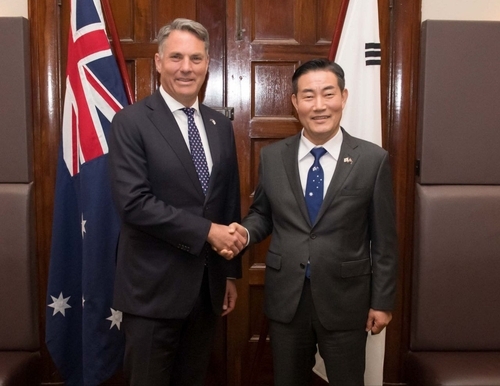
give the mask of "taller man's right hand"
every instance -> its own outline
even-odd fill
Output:
[[[213,250],[220,254],[225,258],[229,260],[238,255],[241,250],[246,246],[246,233],[244,237],[240,232],[237,231],[236,227],[232,224],[228,226],[212,223],[208,235],[207,240],[211,245]]]
[[[244,243],[243,248],[247,246],[248,244],[248,233],[247,229],[242,226],[241,224],[234,222],[229,225],[229,229],[230,233],[239,233],[244,240]],[[227,259],[231,259],[231,251],[229,250],[224,249],[218,251],[219,254]]]

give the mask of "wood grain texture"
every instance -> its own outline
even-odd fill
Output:
[[[234,124],[241,174],[242,213],[246,215],[256,182],[259,150],[264,145],[297,132],[301,128],[286,100],[286,79],[291,71],[303,61],[327,55],[332,32],[340,4],[340,0],[280,0],[281,10],[288,13],[282,18],[271,9],[268,16],[256,21],[256,15],[265,15],[261,0],[241,0],[242,12],[243,40],[236,40],[236,1],[192,0],[182,2],[153,0],[110,0],[136,98],[147,96],[157,87],[158,80],[152,59],[156,50],[155,36],[159,27],[177,16],[196,18],[209,28],[212,38],[210,75],[202,96],[207,103],[214,106],[228,105],[235,108]],[[379,13],[383,59],[382,63],[383,123],[383,142],[390,154],[393,168],[397,207],[397,221],[401,253],[397,308],[387,334],[384,381],[392,383],[403,382],[404,356],[408,348],[409,309],[412,238],[417,79],[421,0],[379,0]],[[60,7],[54,0],[28,0],[32,62],[37,252],[39,264],[40,331],[44,342],[46,292],[49,261],[56,164],[60,138],[61,106],[63,93],[69,19],[69,1],[62,1]],[[263,294],[263,259],[266,243],[245,255],[243,279],[238,282],[239,297],[237,309],[227,318],[216,349],[215,362],[224,373],[210,377],[209,385],[244,385],[261,323]],[[44,384],[61,382],[45,347],[42,348]],[[267,359],[258,378],[269,383],[271,367]],[[125,384],[119,373],[109,384]],[[273,77],[280,77],[280,82],[272,82]],[[264,357],[269,358],[268,348]]]

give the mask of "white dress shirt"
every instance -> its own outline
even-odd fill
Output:
[[[188,133],[188,126],[187,115],[181,109],[186,107],[172,97],[160,86],[160,92],[170,110],[171,110],[176,120],[187,146],[190,151],[190,147]],[[198,129],[205,154],[209,172],[211,174],[213,163],[207,136],[203,120],[199,111],[199,102],[197,97],[195,102],[191,107],[195,109],[194,118],[195,123]]]
[[[331,181],[339,158],[343,137],[344,136],[340,128],[336,135],[324,144],[322,146],[328,151],[319,159],[324,172],[324,186],[323,197],[325,196]],[[298,164],[299,172],[303,193],[305,195],[308,171],[314,162],[314,157],[310,152],[312,148],[317,147],[310,141],[304,137],[304,128],[302,131],[298,152]],[[245,227],[247,234],[247,242],[245,246],[248,246],[250,242],[250,236],[248,231]]]
[[[324,173],[324,186],[323,197],[325,196],[333,176],[338,160],[343,139],[343,135],[341,129],[339,129],[335,136],[322,145],[318,146],[315,145],[304,136],[304,129],[303,129],[299,145],[298,154],[298,165],[303,194],[305,195],[308,171],[314,162],[314,157],[310,152],[314,147],[324,147],[327,151],[320,159],[320,163]]]

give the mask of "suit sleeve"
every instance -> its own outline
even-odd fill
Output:
[[[250,235],[250,243],[252,244],[259,243],[272,233],[273,226],[271,206],[265,191],[265,164],[263,151],[261,152],[259,168],[259,180],[254,195],[254,199],[248,214],[243,220],[242,224],[248,231]]]
[[[232,161],[227,164],[229,180],[226,200],[225,219],[224,223],[229,224],[234,222],[241,223],[240,183],[239,174],[237,155],[235,140],[232,125],[230,125],[230,141]],[[237,279],[242,277],[242,271],[241,254],[231,260],[226,262],[226,277],[231,278],[235,278]]]
[[[398,250],[397,235],[395,217],[395,208],[392,179],[391,174],[388,154],[386,152],[379,168],[375,183],[373,196],[369,212],[369,222],[371,238],[372,275],[371,308],[378,310],[391,311],[394,306],[397,280],[397,268]]]
[[[159,199],[155,194],[149,178],[150,173],[144,141],[139,126],[140,119],[122,111],[116,114],[112,122],[109,145],[109,160],[112,191],[115,203],[122,221],[138,230],[155,237],[195,255],[199,255],[204,247],[206,238],[211,224],[209,220],[184,209],[179,209]]]

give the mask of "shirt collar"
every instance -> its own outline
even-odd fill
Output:
[[[339,128],[338,132],[329,140],[321,146],[325,148],[330,155],[337,161],[339,157],[343,138],[342,128]],[[298,156],[299,161],[309,154],[312,149],[317,146],[315,145],[309,140],[304,136],[304,129],[302,129],[299,147]]]
[[[172,112],[179,110],[186,107],[171,96],[164,90],[162,86],[159,86],[160,94],[161,94],[167,105]],[[199,114],[199,102],[197,97],[195,103],[190,107],[194,108]]]

